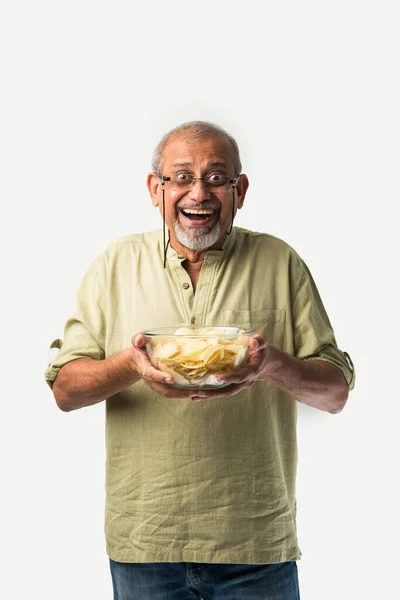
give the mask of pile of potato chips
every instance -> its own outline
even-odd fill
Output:
[[[208,327],[196,329],[183,327],[176,330],[171,337],[153,338],[149,352],[158,369],[168,373],[174,378],[175,384],[184,387],[189,387],[213,384],[217,384],[216,375],[233,371],[243,364],[247,357],[248,349],[247,343],[248,339],[244,330],[233,328],[216,328]]]

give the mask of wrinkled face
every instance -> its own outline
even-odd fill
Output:
[[[233,191],[222,192],[217,189],[208,190],[203,181],[198,181],[195,186],[187,190],[173,190],[169,182],[165,182],[165,222],[170,231],[172,241],[176,240],[188,249],[201,251],[210,248],[223,241],[232,222],[232,209]],[[211,177],[217,181],[219,177],[228,176],[232,179],[236,178],[233,150],[230,143],[222,136],[201,140],[192,141],[181,136],[175,136],[168,143],[163,152],[163,176],[183,180],[189,176],[200,177]],[[162,215],[162,188],[153,178],[154,184],[152,196],[153,204],[159,207]],[[235,211],[243,205],[245,186],[239,182],[235,195]]]

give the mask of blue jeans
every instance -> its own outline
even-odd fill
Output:
[[[110,560],[110,564],[115,600],[300,600],[297,566],[295,561],[275,564],[226,564],[192,563],[121,563]]]

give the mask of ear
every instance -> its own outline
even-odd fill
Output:
[[[149,173],[146,180],[147,187],[149,191],[152,203],[154,207],[158,207],[160,203],[161,195],[161,182],[159,178],[153,173]]]
[[[241,174],[238,182],[236,187],[237,197],[237,208],[240,209],[242,208],[248,187],[249,187],[249,181],[247,175],[243,174]]]

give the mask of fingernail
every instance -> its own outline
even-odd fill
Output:
[[[192,401],[194,401],[195,402],[200,400],[201,399],[206,397],[206,394],[202,392],[197,392],[196,394],[191,396]]]
[[[172,383],[174,381],[172,377],[166,377],[165,380],[167,383]]]

